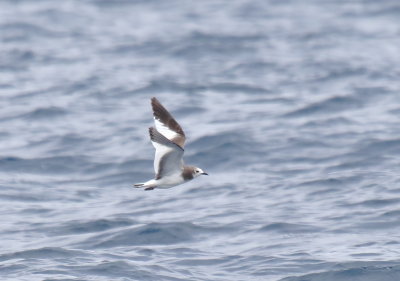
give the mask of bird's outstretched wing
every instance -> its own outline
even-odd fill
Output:
[[[159,133],[160,133],[169,140],[179,146],[183,149],[185,142],[185,135],[181,127],[178,123],[172,116],[161,104],[154,96],[151,100],[151,102],[155,124],[155,127]]]
[[[182,147],[167,138],[163,135],[155,128],[149,128],[149,132],[152,143],[156,150],[155,155],[154,164],[154,168],[156,176],[155,178],[159,179],[167,175],[177,174],[182,172],[183,166],[183,161],[182,159],[184,151]]]

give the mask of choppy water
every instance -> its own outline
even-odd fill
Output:
[[[0,2],[0,214],[0,280],[252,280],[317,281],[350,280],[377,281],[400,280],[400,21],[399,1],[271,1],[126,1],[94,1],[4,0]],[[147,192],[132,188],[130,184],[151,178],[153,150],[146,131],[152,123],[149,98],[157,96],[180,122],[189,137],[185,161],[203,168],[211,175],[172,189]]]

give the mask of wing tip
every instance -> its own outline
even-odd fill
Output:
[[[152,97],[151,100],[151,104],[153,108],[156,106],[162,105],[161,104],[157,98],[156,97]]]
[[[155,137],[154,138],[155,131],[154,133],[155,128],[153,127],[149,127],[148,129],[150,138],[153,142]]]
[[[153,112],[153,116],[155,120],[157,120],[167,127],[171,130],[185,138],[185,134],[182,128],[179,124],[169,112],[159,101],[156,97],[152,97],[151,100],[151,104]],[[157,128],[157,123],[156,126]]]
[[[149,127],[149,134],[151,141],[156,142],[161,144],[171,142],[165,136],[158,132],[156,128],[152,127]]]
[[[169,113],[168,112],[159,101],[157,98],[153,97],[151,99],[151,104],[153,112],[153,115],[156,119],[161,120],[163,116],[164,117],[167,117]]]
[[[183,146],[182,146],[179,141],[178,143],[173,140],[170,140],[167,138],[153,127],[149,127],[149,134],[151,141],[156,143],[169,146],[170,145],[178,147],[182,150],[184,150]]]

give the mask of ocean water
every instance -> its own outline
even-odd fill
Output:
[[[160,1],[96,0],[1,0],[0,6],[0,280],[169,280],[374,281],[399,281],[400,277],[400,5],[397,0],[368,1],[306,0]],[[132,184],[153,178],[153,149],[146,130],[153,123],[149,99],[157,97],[180,122],[188,137],[184,160],[205,169],[210,175],[168,190],[145,191],[132,188]]]

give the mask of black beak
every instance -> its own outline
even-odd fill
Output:
[[[203,172],[202,175],[208,175],[208,173]]]

